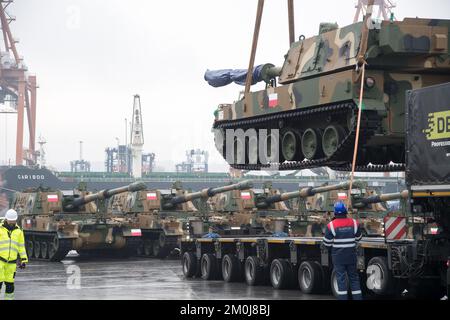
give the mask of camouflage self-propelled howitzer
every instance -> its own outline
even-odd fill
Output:
[[[208,232],[209,212],[207,200],[217,194],[233,190],[245,189],[253,186],[249,180],[233,184],[221,187],[205,189],[198,192],[186,193],[178,183],[170,190],[153,189],[129,193],[116,196],[110,201],[109,210],[116,218],[122,218],[129,222],[131,227],[142,229],[142,239],[137,251],[138,255],[162,258],[167,257],[175,248],[179,248],[179,244],[183,238],[191,238],[200,237]]]
[[[287,207],[285,202],[294,199],[299,198],[303,199],[334,190],[344,190],[349,188],[349,182],[344,182],[339,184],[314,188],[311,187],[303,188],[297,191],[281,193],[277,190],[275,190],[266,185],[262,191],[257,189],[238,191],[233,194],[224,194],[219,196],[220,199],[212,199],[215,205],[213,214],[210,220],[211,224],[215,226],[215,231],[224,235],[247,234],[267,234],[284,233],[291,234],[291,229],[298,220],[297,216],[292,214],[292,210]],[[360,182],[355,182],[356,187]]]
[[[322,192],[317,192],[313,195],[305,197],[294,198],[290,201],[291,211],[288,217],[289,225],[289,235],[296,236],[317,237],[323,235],[327,224],[333,219],[334,205],[337,201],[342,201],[346,204],[348,194],[349,182],[345,182],[335,185],[326,185],[316,188]],[[359,194],[365,192],[366,183],[359,180],[352,184],[352,195],[356,190]],[[340,188],[337,186],[343,186]]]
[[[93,193],[87,192],[84,186],[70,192],[41,188],[28,190],[16,193],[11,206],[19,213],[19,223],[24,231],[27,251],[30,258],[54,261],[61,261],[69,251],[74,250],[81,254],[88,253],[94,254],[107,253],[118,253],[122,255],[128,254],[136,244],[134,237],[128,227],[113,220],[107,214],[105,200],[117,194],[145,189],[145,184],[139,183],[134,183],[127,186]]]
[[[280,170],[302,169],[325,166],[338,170],[350,170],[356,133],[358,107],[362,79],[364,86],[360,137],[356,171],[404,171],[405,117],[405,91],[450,81],[450,54],[449,34],[450,20],[409,18],[402,21],[385,21],[376,23],[367,17],[365,21],[340,28],[335,24],[321,24],[319,35],[309,38],[302,37],[291,45],[281,69],[269,64],[255,67],[253,78],[254,82],[264,80],[267,84],[265,90],[246,94],[239,100],[231,104],[220,105],[215,114],[214,130],[218,150],[234,168],[252,170],[266,168],[271,161],[276,162]],[[267,150],[277,142],[279,146],[278,159],[267,161],[261,158],[258,145],[262,130],[267,130]],[[205,78],[216,87],[221,83],[214,83],[215,71],[207,71]],[[363,63],[365,67],[365,78],[361,79]],[[227,136],[228,128],[232,134]],[[277,130],[279,134],[271,134]]]
[[[395,193],[365,196],[366,195],[352,195],[352,216],[360,221],[360,226],[364,236],[384,236],[384,218],[388,216],[392,217],[397,216],[407,216],[406,208],[408,207],[406,201],[409,196],[409,192],[405,190],[401,192]],[[391,209],[384,205],[387,201],[401,200],[397,209]],[[414,234],[418,232],[414,227],[415,223],[411,221],[409,233]]]

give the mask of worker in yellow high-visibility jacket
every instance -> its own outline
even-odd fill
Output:
[[[6,212],[4,223],[0,225],[0,291],[4,282],[5,284],[5,300],[14,300],[14,280],[17,266],[23,270],[28,262],[24,240],[24,235],[22,229],[16,224],[18,216],[16,210],[11,209]]]

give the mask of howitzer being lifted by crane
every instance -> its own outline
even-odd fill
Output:
[[[310,38],[301,37],[295,42],[291,28],[290,46],[281,69],[269,64],[254,67],[254,63],[264,1],[259,0],[251,57],[248,70],[232,70],[206,71],[205,78],[212,86],[220,86],[232,81],[246,85],[245,94],[232,104],[220,104],[216,111],[213,128],[217,150],[233,168],[245,170],[261,170],[274,165],[280,170],[296,170],[320,167],[329,167],[335,170],[352,171],[354,163],[356,171],[403,171],[405,160],[405,91],[450,82],[450,44],[449,40],[450,20],[407,18],[403,21],[378,21],[372,18],[373,0],[366,1],[368,8],[363,22],[359,22],[343,27],[330,23],[321,23],[318,35]],[[266,82],[266,89],[250,93],[250,85],[261,80]],[[269,157],[264,158],[258,147],[265,143],[272,151]],[[290,24],[293,27],[293,12],[291,7]],[[352,160],[354,148],[357,152],[357,158]]]
[[[130,192],[113,197],[110,202],[109,211],[118,219],[123,219],[134,228],[139,228],[142,233],[142,239],[137,251],[138,255],[149,257],[155,256],[161,258],[166,257],[173,249],[178,248],[183,237],[189,238],[202,236],[207,230],[209,212],[207,202],[209,198],[224,192],[245,189],[253,187],[251,181],[243,181],[222,187],[205,189],[198,192],[186,193],[177,182],[171,190],[152,189],[136,192]]]
[[[97,254],[109,252],[128,254],[136,243],[131,231],[126,225],[107,217],[105,200],[112,196],[132,190],[141,190],[145,188],[145,184],[135,183],[130,185],[109,190],[105,190],[92,194],[87,191],[83,184],[71,194],[58,190],[53,190],[41,188],[27,190],[23,192],[17,192],[11,205],[19,214],[19,223],[24,231],[27,251],[30,258],[53,261],[61,261],[70,250],[76,250],[81,254]]]

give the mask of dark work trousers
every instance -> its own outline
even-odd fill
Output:
[[[362,296],[359,277],[357,269],[355,264],[339,264],[334,266],[338,287],[338,300],[348,300],[348,290],[347,277],[350,284],[351,291],[353,300],[362,300]]]

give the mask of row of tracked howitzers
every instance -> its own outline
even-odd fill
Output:
[[[308,187],[292,192],[283,193],[273,188],[270,183],[264,183],[262,189],[253,188],[252,181],[243,181],[216,188],[211,188],[192,193],[182,190],[180,183],[175,183],[170,190],[148,189],[144,183],[137,182],[123,187],[93,193],[86,190],[85,185],[80,185],[76,190],[69,192],[39,188],[16,193],[11,206],[19,212],[19,222],[25,233],[27,253],[31,259],[61,261],[72,249],[82,256],[112,255],[117,256],[139,256],[163,258],[178,251],[181,241],[202,237],[233,236],[322,236],[327,223],[331,221],[334,201],[347,197],[349,182],[318,187]],[[351,195],[352,214],[359,218],[365,234],[369,236],[380,236],[383,232],[383,218],[387,215],[403,214],[401,205],[395,210],[388,210],[385,202],[391,200],[405,200],[408,196],[407,192],[380,195],[368,190],[364,183],[358,181],[353,184]]]

